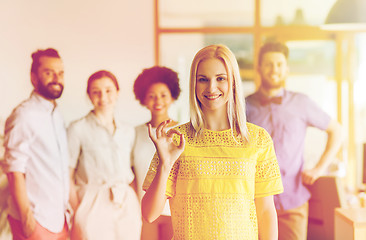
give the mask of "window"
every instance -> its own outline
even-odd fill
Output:
[[[339,159],[348,162],[349,169],[347,179],[347,183],[353,186],[359,181],[361,174],[359,170],[358,177],[354,177],[356,170],[361,168],[361,145],[366,142],[366,102],[362,91],[366,86],[366,77],[364,73],[366,58],[366,35],[359,34],[355,39],[354,47],[358,48],[356,58],[351,54],[353,34],[348,35],[341,32],[332,32],[323,30],[319,27],[325,20],[328,13],[336,0],[325,0],[321,1],[313,0],[304,1],[296,0],[204,0],[200,1],[188,0],[183,2],[166,0],[156,0],[156,64],[164,65],[172,68],[178,72],[180,77],[183,91],[175,110],[174,115],[180,121],[189,121],[188,104],[188,94],[189,68],[194,55],[203,46],[214,43],[225,43],[235,54],[241,69],[241,74],[246,95],[252,93],[259,85],[260,80],[256,74],[257,54],[261,45],[266,41],[275,39],[279,41],[286,42],[290,49],[289,63],[291,71],[287,83],[289,89],[305,93],[314,100],[327,112],[334,118],[341,122],[349,137],[345,148],[339,155]],[[306,157],[316,161],[320,155],[327,137],[312,130],[310,130],[308,143],[315,141],[320,143],[313,147],[306,149]],[[352,68],[358,68],[357,77],[350,74],[350,64],[355,58],[359,61]]]

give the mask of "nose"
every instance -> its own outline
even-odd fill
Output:
[[[156,96],[154,100],[155,100],[155,104],[160,104],[162,102],[162,98],[158,96]]]
[[[214,79],[210,79],[209,82],[208,89],[211,91],[215,89],[216,89],[217,85],[216,80]]]
[[[58,83],[63,81],[63,75],[55,73],[53,75],[53,79],[51,80],[55,83]]]
[[[277,64],[273,64],[272,67],[272,71],[273,73],[277,73],[279,70],[279,66]]]
[[[106,99],[107,95],[105,92],[101,91],[100,96],[100,100],[102,100],[102,101]]]

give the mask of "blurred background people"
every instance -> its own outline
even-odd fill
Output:
[[[152,158],[155,152],[155,148],[153,143],[150,139],[148,133],[148,123],[155,129],[160,123],[171,119],[169,115],[169,108],[178,98],[180,94],[179,79],[177,73],[171,69],[165,67],[155,66],[143,70],[141,74],[137,77],[134,83],[134,93],[137,100],[150,111],[151,117],[150,121],[140,125],[135,128],[136,132],[136,137],[133,152],[133,168],[136,175],[137,185],[137,191],[141,202],[144,192],[142,189],[142,185],[148,170]],[[160,240],[171,239],[173,235],[169,204],[167,201],[160,217],[156,219],[152,224],[143,220],[142,235],[142,240]],[[177,121],[172,120],[167,127],[168,129],[178,124]]]
[[[88,80],[87,87],[87,93],[94,108],[84,117],[71,123],[67,130],[70,154],[70,167],[71,183],[70,202],[75,212],[71,239],[79,239],[98,240],[103,239],[114,240],[125,239],[136,240],[140,239],[141,227],[141,216],[139,202],[134,187],[134,175],[131,168],[131,153],[134,140],[134,129],[115,118],[114,112],[119,92],[119,87],[116,77],[110,72],[102,70],[91,75]]]
[[[310,197],[310,193],[306,186],[311,184],[324,173],[330,163],[334,160],[342,142],[342,132],[340,124],[326,113],[314,102],[304,94],[291,91],[285,89],[285,84],[289,71],[287,60],[288,56],[288,49],[286,45],[278,42],[268,42],[261,47],[259,54],[258,72],[261,78],[261,84],[258,90],[253,94],[246,98],[247,108],[247,120],[264,128],[269,132],[273,139],[276,153],[280,167],[282,179],[284,187],[284,192],[274,197],[276,207],[278,216],[279,232],[279,239],[304,240],[307,238],[308,209],[308,201]],[[315,127],[326,132],[328,137],[325,149],[316,165],[311,169],[304,169],[304,147],[306,131],[307,127]]]
[[[49,48],[44,50],[38,50],[32,54],[31,81],[34,88],[29,98],[16,107],[8,118],[5,125],[5,136],[4,143],[5,151],[3,164],[3,171],[7,174],[10,193],[8,219],[14,239],[18,240],[27,239],[36,240],[68,239],[67,211],[69,196],[69,186],[68,153],[66,133],[64,122],[57,105],[56,101],[62,94],[64,86],[64,66],[59,54],[55,49]]]

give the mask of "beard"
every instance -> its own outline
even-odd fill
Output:
[[[39,93],[40,94],[44,97],[51,100],[58,99],[62,94],[64,86],[62,84],[58,83],[49,83],[46,85],[44,85],[40,82],[39,81],[38,88],[39,89],[37,89]],[[57,89],[54,89],[53,87],[54,85],[57,85],[61,88]]]
[[[270,80],[268,80],[262,76],[261,79],[261,84],[263,88],[268,89],[276,89],[280,88],[285,87],[285,79],[281,79],[280,81],[276,82],[274,82]]]

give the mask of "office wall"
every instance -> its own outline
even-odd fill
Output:
[[[58,50],[64,61],[65,69],[65,88],[62,97],[59,101],[59,105],[67,123],[86,114],[91,108],[86,92],[86,82],[88,77],[97,70],[104,69],[112,71],[118,78],[121,90],[117,111],[117,115],[124,118],[127,123],[136,124],[146,121],[149,116],[148,111],[141,107],[134,97],[132,90],[134,80],[141,70],[154,64],[153,0],[136,0],[132,1],[124,0],[65,0],[61,1],[39,0],[0,0],[0,129],[2,135],[3,123],[12,110],[19,102],[28,97],[32,89],[30,77],[31,53],[40,48],[54,47]]]

